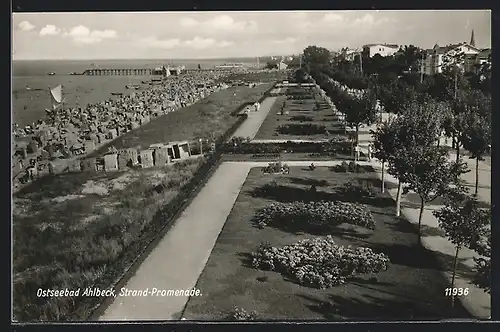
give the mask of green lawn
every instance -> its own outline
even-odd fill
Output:
[[[314,319],[325,320],[394,319],[439,319],[449,316],[449,298],[444,298],[444,288],[448,287],[441,270],[450,268],[452,257],[440,257],[418,245],[416,229],[404,219],[394,217],[395,205],[392,199],[375,188],[376,197],[365,199],[376,221],[376,231],[371,231],[351,226],[342,225],[332,234],[338,244],[371,247],[374,251],[386,253],[391,261],[388,270],[373,277],[360,277],[343,285],[324,290],[310,288],[299,285],[276,272],[256,270],[249,263],[249,255],[264,241],[269,241],[271,245],[281,247],[315,235],[268,227],[261,229],[255,228],[250,221],[258,209],[276,201],[282,202],[343,199],[336,191],[345,182],[352,180],[373,183],[376,187],[380,182],[372,172],[360,173],[337,173],[325,167],[319,167],[312,172],[308,168],[292,167],[289,175],[262,175],[260,167],[252,169],[238,197],[196,286],[203,293],[203,297],[191,297],[183,314],[186,319],[213,320],[223,320],[235,305],[249,312],[256,311],[259,320],[305,320]],[[264,195],[254,190],[274,179],[279,183],[279,188]],[[454,315],[460,317],[470,317],[458,301]],[[309,190],[312,184],[317,184],[317,193],[313,195]],[[464,270],[463,263],[458,270]]]
[[[255,138],[258,139],[299,139],[318,140],[331,138],[334,135],[345,135],[344,127],[333,113],[321,96],[315,94],[313,98],[300,100],[287,99],[287,95],[283,96],[278,96],[276,101],[259,130]],[[324,126],[329,133],[307,135],[303,134],[279,133],[278,130],[280,126],[291,125],[307,126],[309,125]],[[284,104],[284,112],[290,113],[281,115],[280,112]],[[320,102],[320,109],[316,108],[316,102]]]

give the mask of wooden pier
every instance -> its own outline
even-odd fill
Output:
[[[118,69],[96,68],[90,68],[86,70],[83,74],[89,76],[143,76],[156,75],[160,76],[166,74],[165,76],[178,75],[185,71],[185,66],[179,66],[177,67],[167,67],[130,69]]]

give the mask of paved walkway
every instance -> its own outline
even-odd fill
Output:
[[[132,290],[141,290],[154,287],[158,289],[189,290],[195,286],[199,276],[203,270],[218,236],[246,178],[249,168],[243,167],[234,167],[234,165],[222,164],[216,171],[208,182],[153,251],[140,266],[136,273],[127,283],[125,287]],[[189,297],[164,297],[146,296],[122,297],[118,296],[101,317],[100,320],[165,320],[178,319]]]
[[[259,111],[252,111],[248,113],[248,117],[233,135],[232,137],[250,137],[250,140],[254,138],[268,114],[272,108],[277,98],[275,97],[269,97],[262,101]]]

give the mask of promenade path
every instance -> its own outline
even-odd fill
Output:
[[[237,130],[232,137],[248,137],[253,140],[265,119],[272,108],[277,98],[275,97],[269,97],[262,101],[259,111],[252,111],[248,113],[248,118],[244,122]]]

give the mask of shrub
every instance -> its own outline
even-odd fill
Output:
[[[340,165],[336,165],[333,169],[337,172],[345,173],[349,172],[349,164],[347,162],[343,161],[342,162]]]
[[[376,273],[386,270],[389,260],[387,255],[375,253],[371,249],[362,247],[345,247],[336,244],[331,236],[321,237],[303,240],[297,243],[280,248],[272,247],[267,243],[261,245],[256,252],[252,253],[252,266],[264,270],[271,270],[292,276],[302,285],[323,289],[342,284],[347,280],[359,274]]]
[[[363,181],[357,184],[350,182],[345,183],[343,187],[341,188],[341,192],[345,198],[349,199],[358,200],[365,197],[375,197],[375,191],[373,185],[369,182]]]
[[[280,162],[270,163],[269,163],[267,167],[263,168],[262,171],[263,173],[274,174],[289,174],[289,170],[290,170],[289,166],[286,164],[284,164],[279,161]]]
[[[292,116],[290,119],[290,121],[298,121],[302,122],[307,121],[313,121],[313,117],[301,115],[297,116]]]
[[[253,219],[253,222],[262,227],[268,225],[274,226],[286,224],[288,226],[306,226],[314,228],[319,228],[325,231],[330,230],[343,223],[361,226],[370,229],[375,229],[375,223],[371,212],[363,205],[357,203],[345,202],[339,202],[322,201],[314,202],[274,203],[259,210]]]
[[[280,125],[277,129],[278,132],[283,135],[309,135],[326,134],[326,128],[324,125],[304,124],[288,124],[286,125]]]
[[[229,321],[248,321],[255,320],[257,319],[257,315],[256,311],[247,312],[245,309],[235,306],[230,313],[226,316],[226,320]]]

